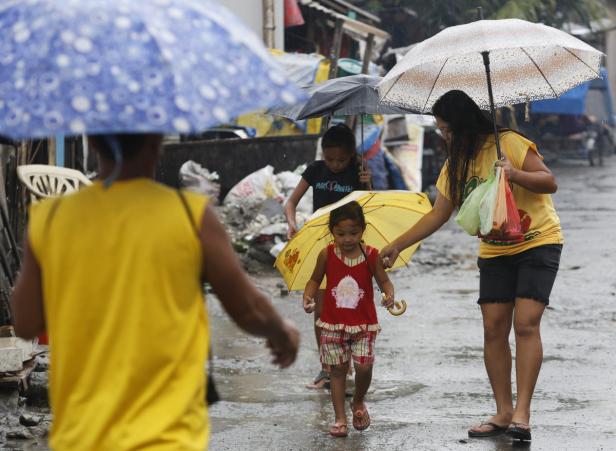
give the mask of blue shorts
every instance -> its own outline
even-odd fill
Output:
[[[478,303],[503,303],[514,302],[516,298],[526,298],[535,300],[548,305],[551,292],[559,266],[562,244],[550,244],[536,247],[517,254],[490,258],[478,258],[478,265],[480,272],[480,290]]]

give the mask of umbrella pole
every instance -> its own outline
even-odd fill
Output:
[[[365,157],[366,149],[364,149],[364,129],[363,124],[364,116],[363,112],[360,116],[360,125],[361,147],[362,151],[361,158],[361,170],[365,172],[366,166],[366,162]],[[370,192],[372,189],[372,185],[370,181],[366,183],[367,187],[367,188]]]
[[[497,153],[497,157],[499,160],[502,159],[502,154],[498,134],[498,130],[496,120],[496,114],[494,104],[493,93],[492,88],[490,66],[489,53],[490,52],[486,51],[481,52],[485,68],[487,80],[490,109],[493,123],[495,140]]]

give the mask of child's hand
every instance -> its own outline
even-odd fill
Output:
[[[359,179],[361,183],[367,184],[371,182],[371,179],[372,175],[370,170],[366,168],[367,169],[360,169],[359,175]]]
[[[295,235],[297,232],[297,226],[294,224],[289,224],[288,229],[287,236],[288,240],[292,239]]]
[[[393,293],[382,293],[382,298],[381,305],[384,307],[388,309],[394,306],[394,297]]]
[[[306,295],[303,299],[303,307],[306,313],[310,313],[314,312],[316,305],[316,304],[315,300],[311,297],[306,297]]]

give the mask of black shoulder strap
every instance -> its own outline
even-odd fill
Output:
[[[176,190],[176,191],[178,195],[186,213],[188,217],[194,232],[197,237],[199,237],[199,228],[198,228],[187,201],[187,200],[183,192],[180,189]]]
[[[57,197],[52,200],[53,204],[51,206],[49,210],[49,212],[45,220],[45,225],[43,233],[44,233],[45,240],[47,240],[52,221],[55,216],[56,213],[60,203],[61,198]]]

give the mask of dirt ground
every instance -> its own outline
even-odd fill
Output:
[[[410,307],[402,318],[379,312],[383,332],[378,339],[373,383],[367,400],[373,425],[362,434],[352,430],[346,439],[333,439],[326,434],[333,417],[328,393],[304,388],[319,368],[311,317],[303,313],[300,293],[280,294],[280,278],[273,272],[254,277],[260,287],[271,294],[277,307],[300,326],[303,341],[297,363],[286,371],[277,371],[270,363],[262,340],[242,335],[223,313],[214,296],[209,296],[216,384],[224,400],[211,408],[211,450],[491,450],[510,450],[513,446],[509,438],[468,439],[467,427],[492,415],[494,407],[483,363],[481,316],[476,302],[478,283],[475,240],[451,223],[424,242],[411,267],[391,274],[399,297],[408,301]],[[532,419],[533,443],[524,447],[535,450],[616,450],[616,262],[616,157],[611,157],[604,167],[592,168],[582,161],[560,162],[553,167],[560,185],[554,201],[562,222],[566,242],[552,299],[543,321],[544,363],[535,393]],[[0,450],[45,450],[45,439],[11,440],[0,445]]]

